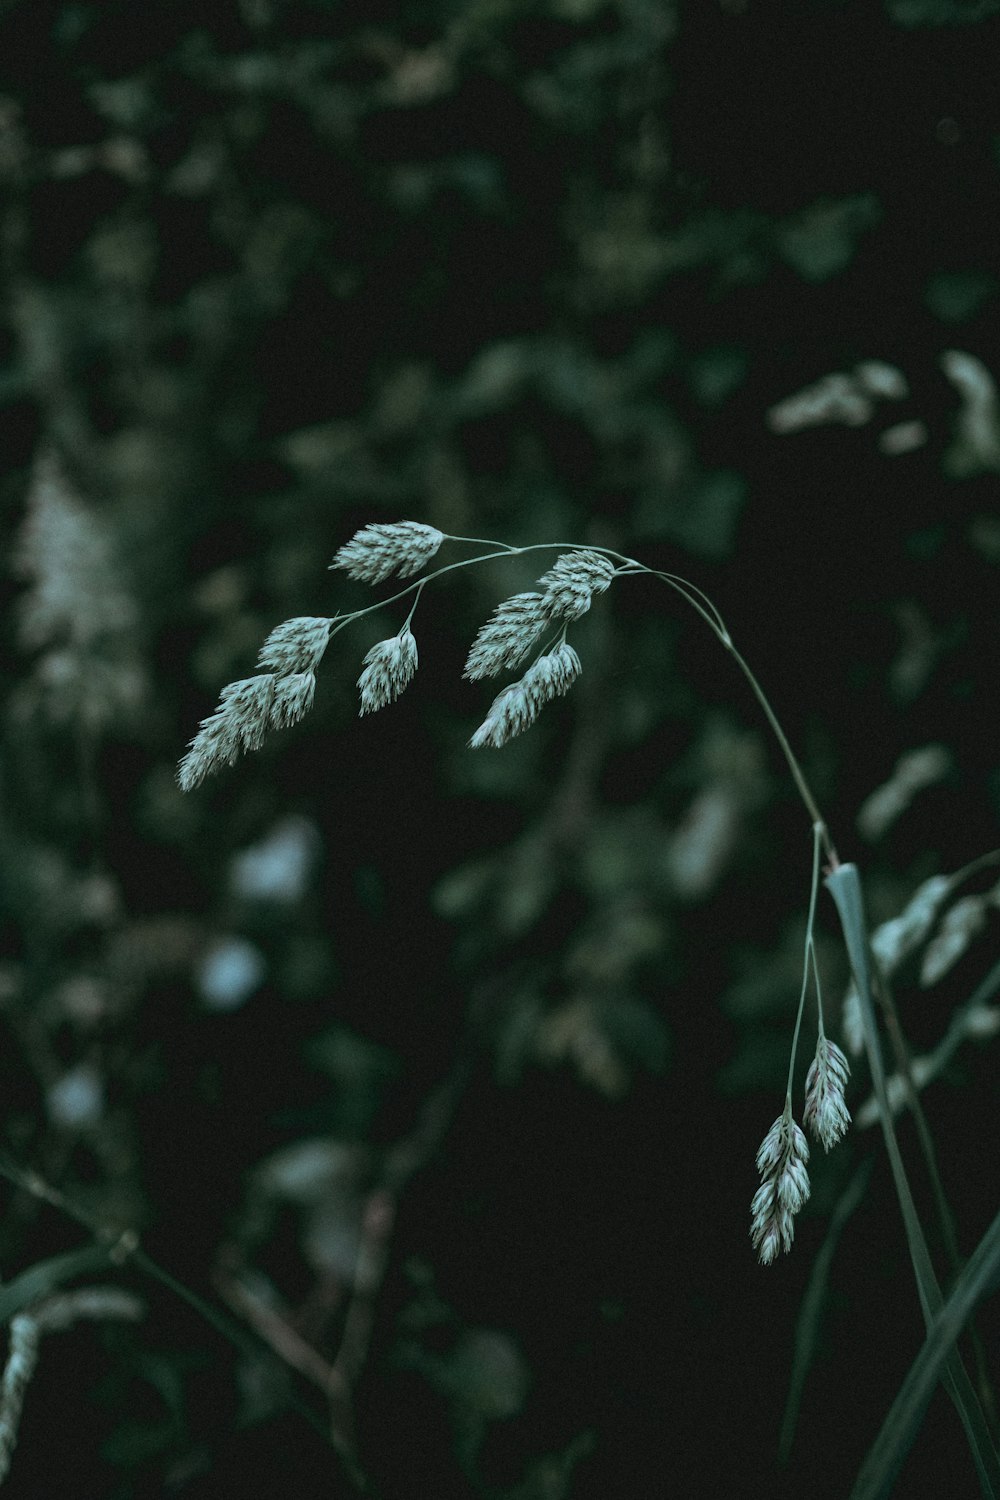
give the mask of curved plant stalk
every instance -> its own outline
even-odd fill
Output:
[[[717,608],[699,588],[677,575],[661,572],[605,547],[576,550],[574,544],[544,543],[519,546],[447,535],[420,522],[367,526],[339,551],[333,563],[361,582],[380,583],[397,571],[402,579],[420,571],[445,541],[491,549],[440,567],[376,604],[329,620],[306,617],[285,622],[266,641],[258,665],[268,671],[225,688],[216,714],[204,721],[179,769],[179,783],[188,790],[221,764],[232,764],[242,749],[259,748],[265,727],[295,722],[312,702],[314,671],[330,637],[351,622],[414,595],[401,635],[379,644],[365,661],[371,679],[361,676],[362,713],[394,698],[416,667],[416,645],[409,649],[406,671],[389,672],[384,663],[395,662],[425,584],[454,571],[492,560],[552,549],[563,554],[533,592],[515,595],[479,633],[465,673],[470,677],[492,676],[524,660],[544,626],[564,622],[558,647],[539,656],[520,679],[502,691],[470,745],[498,748],[532,724],[542,703],[562,694],[579,671],[579,659],[565,641],[565,623],[579,618],[616,577],[646,574],[664,581],[694,609],[733,658],[754,693],[783,754],[813,826],[813,874],[803,990],[796,1022],[785,1107],[756,1156],[763,1183],[754,1198],[752,1234],[765,1262],[793,1241],[792,1216],[808,1197],[807,1144],[792,1115],[790,1087],[810,968],[819,985],[812,934],[821,847],[826,857],[829,887],[839,912],[858,987],[870,1068],[925,1320],[929,1327],[941,1310],[942,1299],[896,1140],[875,1021],[874,978],[857,869],[840,863],[829,830],[777,716],[751,668],[736,647]],[[981,1406],[956,1350],[948,1347],[942,1377],[965,1426],[984,1494],[1000,1500],[1000,1461]],[[813,1097],[807,1080],[807,1113],[825,1109],[825,1125],[818,1137],[829,1147],[850,1120],[842,1096],[848,1063],[824,1036],[821,1004]],[[930,1133],[921,1116],[902,1034],[887,991],[882,997],[887,1024],[914,1112],[947,1239],[950,1219],[938,1176]],[[510,621],[519,622],[511,639]]]

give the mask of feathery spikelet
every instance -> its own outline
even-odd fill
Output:
[[[526,695],[523,678],[502,691],[494,700],[486,718],[468,742],[470,748],[486,747],[499,749],[529,726],[537,716],[538,709]]]
[[[851,1120],[844,1098],[847,1079],[850,1071],[846,1056],[837,1045],[822,1035],[818,1039],[816,1053],[806,1078],[806,1099],[803,1120],[815,1140],[819,1140],[827,1152],[846,1132]]]
[[[553,617],[564,617],[571,620],[579,618],[589,610],[593,595],[606,591],[614,576],[614,567],[610,560],[595,552],[583,549],[561,555],[552,568],[539,581],[546,611]]]
[[[488,622],[481,627],[470,651],[463,675],[470,680],[478,680],[519,666],[534,644],[549,618],[543,595],[537,592],[522,592],[500,603]]]
[[[500,748],[531,725],[546,702],[567,692],[582,669],[577,652],[564,641],[550,653],[542,655],[535,661],[522,678],[504,690],[494,701],[486,718],[469,742],[471,748]]]
[[[810,1189],[806,1167],[810,1152],[805,1136],[787,1108],[773,1124],[758,1151],[755,1162],[763,1180],[752,1201],[751,1238],[762,1264],[769,1264],[781,1250],[789,1252],[794,1238],[793,1218],[809,1197]]]
[[[388,524],[369,524],[338,550],[330,567],[343,568],[353,579],[372,584],[381,582],[397,572],[402,579],[412,576],[437,552],[444,539],[444,534],[432,526],[410,521]]]
[[[220,702],[214,713],[203,721],[178,769],[177,777],[181,790],[188,791],[223,765],[233,765],[241,752],[259,749],[269,723],[273,722],[276,678],[270,674],[262,674],[229,684],[222,690]]]
[[[537,703],[536,712],[548,701],[557,696],[564,696],[581,673],[582,668],[578,654],[567,642],[562,641],[550,652],[539,657],[530,667],[522,680],[529,698]]]
[[[325,617],[297,617],[283,622],[268,635],[259,653],[258,667],[281,676],[307,671],[314,672],[326,648],[333,621]]]
[[[291,674],[276,679],[270,715],[270,724],[277,728],[289,726],[300,720],[312,706],[316,684],[315,674],[310,671]]]
[[[364,659],[364,668],[358,681],[361,697],[360,715],[376,711],[394,700],[406,687],[414,675],[418,662],[417,643],[408,627],[398,635],[379,642],[369,650]]]

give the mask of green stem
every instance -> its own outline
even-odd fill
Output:
[[[813,934],[819,878],[819,857],[821,838],[821,829],[818,822],[814,824],[813,861],[810,900],[808,913],[802,987],[791,1047],[786,1093],[786,1108],[790,1110],[792,1093],[794,1068],[798,1042],[805,1006],[810,968],[810,954],[813,948]]]

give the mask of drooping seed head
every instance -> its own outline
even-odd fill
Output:
[[[331,566],[344,569],[353,579],[373,584],[383,581],[396,573],[403,579],[412,576],[437,552],[444,539],[444,534],[432,526],[410,521],[387,524],[370,524],[360,530],[338,550]]]
[[[528,670],[522,680],[526,694],[536,704],[536,714],[546,702],[567,692],[582,670],[578,655],[568,643],[563,640],[550,652],[539,657]]]
[[[581,671],[580,659],[574,649],[563,641],[550,652],[538,657],[521,679],[508,687],[494,700],[486,719],[469,742],[471,748],[500,748],[534,722],[544,704],[566,693]]]
[[[470,680],[478,680],[519,666],[529,652],[550,617],[542,593],[523,591],[498,605],[489,621],[480,628],[469,654],[463,675]]]
[[[280,728],[295,724],[311,708],[315,692],[316,678],[312,672],[300,672],[275,679],[274,695],[271,710],[270,722],[275,727]]]
[[[538,706],[526,694],[523,679],[504,689],[494,700],[487,716],[469,741],[470,748],[500,748],[526,729],[537,718]]]
[[[589,609],[593,596],[607,590],[614,576],[614,567],[609,559],[591,550],[583,549],[561,555],[552,568],[538,582],[548,614],[556,618],[564,617],[570,620],[579,618]]]
[[[850,1070],[846,1056],[837,1045],[823,1035],[818,1038],[816,1053],[807,1074],[806,1083],[806,1100],[803,1117],[807,1127],[815,1139],[821,1142],[827,1152],[845,1134],[850,1124],[851,1117],[845,1103],[844,1095]]]
[[[786,1109],[772,1125],[757,1153],[756,1165],[763,1178],[751,1204],[751,1238],[762,1264],[769,1264],[781,1250],[790,1250],[794,1237],[793,1217],[808,1199],[810,1188],[806,1166],[809,1150],[805,1135]]]
[[[306,671],[315,671],[328,643],[332,621],[324,617],[298,617],[285,621],[270,632],[259,652],[258,666],[279,676]]]
[[[178,768],[178,782],[182,790],[188,791],[223,765],[233,765],[241,752],[259,749],[266,729],[273,720],[276,678],[269,673],[227,684],[222,691],[219,704],[213,714],[204,720]]]
[[[391,702],[402,692],[414,675],[418,662],[417,643],[408,627],[398,635],[379,642],[370,649],[364,659],[363,670],[358,681],[361,698],[360,715],[375,711]]]

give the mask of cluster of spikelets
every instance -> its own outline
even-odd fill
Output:
[[[465,668],[465,677],[476,681],[520,666],[542,640],[545,645],[521,677],[497,695],[485,720],[468,743],[473,747],[499,748],[534,722],[545,703],[566,693],[581,671],[580,659],[565,639],[566,625],[588,611],[593,596],[607,590],[616,572],[611,560],[599,553],[583,549],[564,553],[538,582],[536,591],[519,594],[501,603],[476,637]],[[303,617],[287,620],[270,633],[261,650],[255,675],[224,687],[216,712],[203,721],[178,769],[179,784],[186,791],[222,766],[233,764],[241,753],[260,748],[266,731],[295,723],[312,707],[317,669],[333,631],[368,611],[360,610],[341,618]],[[338,551],[332,565],[359,581],[376,585],[395,575],[405,580],[419,572],[448,538],[433,526],[408,521],[392,524],[366,526]],[[412,679],[418,664],[417,644],[409,626],[413,610],[396,636],[377,642],[366,654],[359,682],[361,715],[378,710],[395,700]]]
[[[607,555],[586,548],[563,552],[531,591],[521,592],[499,604],[475,638],[464,668],[465,678],[479,680],[517,669],[536,652],[524,673],[499,693],[469,743],[472,748],[500,748],[531,725],[547,702],[566,693],[581,672],[580,658],[565,638],[567,625],[587,612],[595,595],[605,592],[618,571]],[[259,654],[257,674],[224,687],[218,707],[202,724],[179,767],[178,780],[185,791],[223,765],[232,765],[241,752],[258,749],[267,730],[295,723],[313,704],[317,667],[334,632],[371,611],[364,609],[337,618],[301,617],[285,621],[269,634]],[[809,1197],[807,1136],[793,1118],[790,1089],[782,1112],[766,1135],[755,1160],[762,1179],[752,1203],[751,1237],[763,1264],[790,1249],[794,1235],[793,1218]],[[404,580],[417,574],[450,538],[432,526],[410,521],[366,526],[338,551],[331,566],[366,584],[380,584],[394,575]],[[820,1009],[819,1040],[806,1080],[805,1125],[827,1151],[845,1132],[851,1120],[843,1097],[850,1068],[842,1051],[825,1036]],[[358,683],[362,716],[393,702],[411,681],[418,664],[417,645],[409,625],[426,578],[401,590],[416,597],[399,633],[376,643],[366,654]],[[646,571],[624,558],[622,571]],[[443,572],[481,560],[474,558],[439,569]]]
[[[757,1152],[756,1165],[762,1180],[751,1204],[751,1239],[762,1263],[771,1263],[780,1251],[790,1251],[794,1236],[793,1218],[809,1197],[810,1189],[806,1165],[810,1156],[806,1136],[792,1116],[791,1096],[787,1095],[784,1110],[771,1127]],[[803,1118],[811,1134],[828,1150],[845,1134],[851,1118],[843,1098],[850,1069],[843,1051],[827,1038],[821,1028],[815,1055],[806,1076],[806,1097]]]

